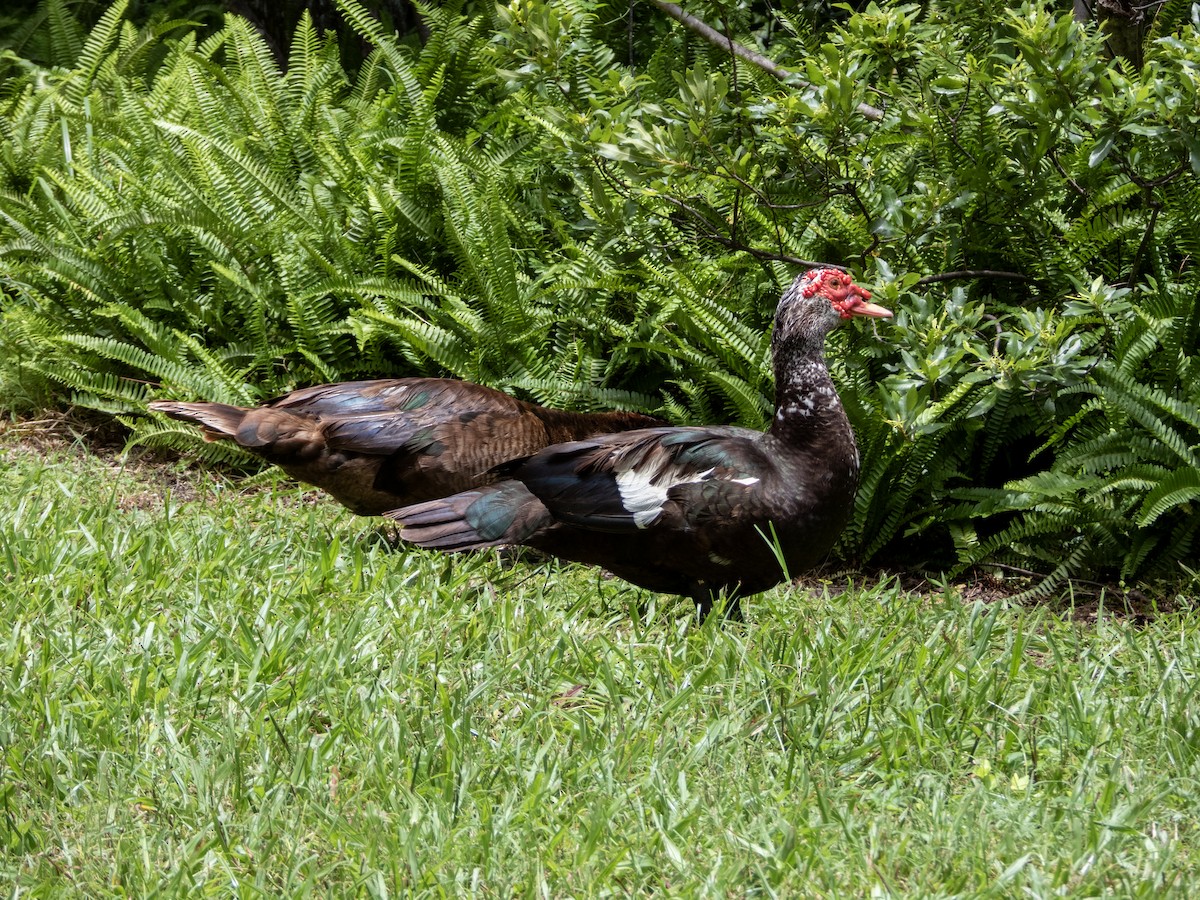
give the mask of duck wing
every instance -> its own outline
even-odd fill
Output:
[[[771,472],[771,460],[761,446],[763,434],[735,427],[645,429],[552,446],[526,459],[498,466],[496,473],[522,482],[557,521],[581,529],[611,532],[634,532],[647,529],[692,529],[710,520],[734,521],[743,518],[757,502],[756,490]]]

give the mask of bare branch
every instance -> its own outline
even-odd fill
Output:
[[[734,55],[760,68],[781,81],[805,87],[811,87],[809,83],[795,77],[792,72],[779,66],[769,59],[722,34],[698,18],[686,12],[679,6],[666,0],[648,0],[655,6],[715,46],[727,50]],[[858,112],[868,120],[877,122],[883,119],[883,110],[863,103],[857,106]]]

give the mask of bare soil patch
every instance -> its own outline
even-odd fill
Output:
[[[34,455],[48,460],[88,456],[108,469],[116,477],[122,473],[147,488],[123,493],[117,502],[122,510],[154,508],[160,506],[167,491],[179,501],[192,501],[198,497],[194,479],[185,471],[178,456],[146,448],[128,448],[126,431],[116,421],[80,415],[76,412],[48,411],[36,418],[0,420],[0,457],[18,454]]]

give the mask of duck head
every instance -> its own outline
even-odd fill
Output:
[[[806,271],[796,278],[782,296],[775,318],[774,343],[790,339],[799,339],[807,343],[822,344],[827,333],[843,321],[858,316],[885,318],[893,316],[890,310],[870,302],[871,293],[854,282],[847,273],[837,269],[825,267]]]

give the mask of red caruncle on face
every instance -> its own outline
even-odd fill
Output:
[[[872,315],[876,313],[865,311],[873,306],[865,302],[870,299],[871,293],[855,284],[847,273],[831,268],[818,268],[806,273],[801,291],[804,298],[811,298],[819,292],[828,298],[833,308],[843,320],[859,315]]]

